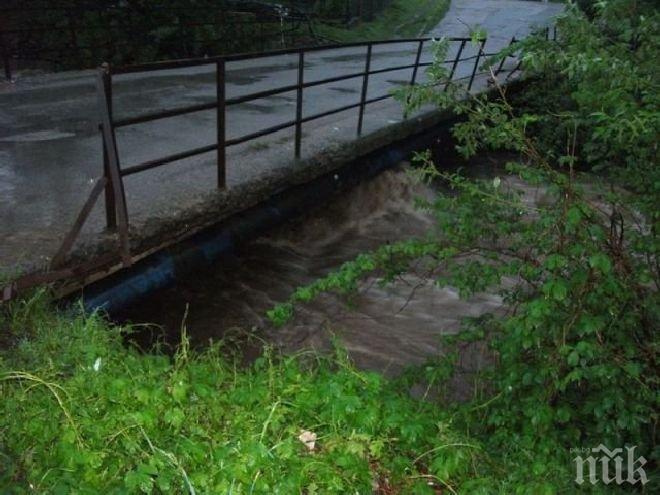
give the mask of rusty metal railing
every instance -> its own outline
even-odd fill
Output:
[[[108,115],[107,125],[103,127],[104,145],[104,169],[107,180],[106,193],[106,218],[108,229],[123,228],[117,218],[118,214],[128,218],[125,202],[123,192],[123,178],[135,174],[198,155],[216,152],[217,174],[217,187],[221,189],[226,187],[227,148],[264,137],[288,128],[294,128],[294,158],[300,158],[302,143],[302,128],[304,124],[342,112],[358,109],[357,137],[362,134],[366,106],[393,97],[390,92],[368,99],[369,78],[374,75],[411,69],[410,85],[416,84],[419,68],[430,66],[433,62],[422,62],[421,57],[424,46],[431,38],[400,39],[271,51],[267,53],[261,53],[159,62],[115,68],[106,65],[98,71],[98,87],[103,96],[99,98],[101,115]],[[152,72],[212,65],[216,66],[216,100],[208,102],[117,119],[113,117],[113,76],[131,73]],[[217,141],[203,146],[186,150],[120,168],[115,133],[118,128],[214,109],[217,111]],[[268,58],[283,55],[297,55],[297,80],[295,84],[290,84],[231,98],[226,98],[226,65],[231,62]],[[296,92],[296,107],[294,119],[231,139],[226,138],[226,112],[228,107],[289,92]],[[305,80],[305,57],[309,53],[343,48],[365,48],[364,69],[357,72],[310,81]],[[358,78],[363,79],[359,101],[303,117],[304,90],[311,88]],[[374,46],[410,44],[416,45],[411,63],[372,69],[372,59]],[[481,41],[476,55],[461,57],[469,38],[451,38],[448,42],[461,44],[455,57],[444,62],[452,64],[451,78],[460,62],[474,61],[470,75],[462,78],[468,80],[468,91],[472,87],[478,72],[480,60],[493,54],[484,53],[485,40]],[[117,158],[117,163],[111,163],[108,151],[111,147]],[[120,177],[120,181],[112,181],[109,173],[113,170]],[[116,194],[115,188],[120,189],[121,194]]]
[[[129,240],[129,216],[123,178],[199,155],[216,152],[217,189],[226,189],[227,161],[227,148],[261,138],[288,128],[294,128],[294,159],[300,159],[302,146],[303,124],[354,109],[358,109],[357,137],[362,135],[366,106],[392,97],[392,92],[368,98],[370,76],[411,69],[410,85],[416,84],[419,69],[430,66],[433,62],[421,62],[423,48],[433,38],[413,38],[321,46],[296,49],[285,49],[268,52],[156,62],[113,68],[104,63],[97,72],[97,97],[103,143],[103,175],[97,182],[89,198],[53,262],[54,267],[59,264],[73,244],[102,190],[105,192],[105,215],[107,228],[118,233],[121,257],[124,266],[131,263]],[[115,118],[113,110],[113,80],[115,76],[136,73],[154,72],[196,67],[215,66],[216,99],[212,101],[123,118]],[[207,110],[216,110],[216,142],[122,167],[116,137],[117,129]],[[297,55],[297,79],[295,84],[284,85],[231,98],[226,97],[226,68],[228,63],[250,60],[265,59],[285,55]],[[294,91],[296,95],[296,106],[294,119],[227,140],[226,112],[231,106]],[[311,81],[305,80],[305,56],[310,53],[347,48],[365,48],[364,70]],[[362,78],[362,85],[359,101],[303,117],[304,90],[337,82]],[[471,90],[476,77],[489,72],[479,72],[479,62],[495,54],[484,52],[486,39],[479,41],[476,55],[462,56],[470,38],[451,38],[447,42],[460,44],[454,58],[443,62],[451,65],[450,78],[467,81],[467,91]],[[372,69],[373,48],[378,46],[410,44],[417,47],[409,53],[414,56],[411,63]],[[470,74],[456,79],[454,76],[459,63],[474,61]],[[496,72],[504,68],[502,62]]]

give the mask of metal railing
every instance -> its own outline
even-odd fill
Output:
[[[356,133],[358,137],[362,134],[365,110],[368,105],[393,97],[392,92],[368,98],[370,77],[374,75],[405,70],[411,70],[409,84],[414,85],[417,81],[419,69],[430,66],[433,62],[422,62],[421,57],[425,46],[432,38],[413,39],[391,40],[280,50],[270,52],[151,63],[115,68],[105,65],[98,71],[97,86],[99,93],[99,109],[104,118],[101,126],[103,130],[106,219],[107,227],[111,229],[119,228],[122,238],[128,227],[128,212],[125,198],[123,181],[125,177],[156,168],[174,162],[206,153],[216,152],[217,188],[226,188],[227,148],[264,137],[288,128],[294,128],[294,158],[300,158],[302,145],[302,128],[304,124],[352,109],[358,109],[358,119]],[[113,116],[113,77],[119,75],[196,67],[215,65],[216,99],[205,103],[180,107],[118,119]],[[116,129],[208,110],[217,110],[216,132],[217,138],[213,143],[122,167],[116,144]],[[226,65],[231,62],[268,58],[283,55],[297,55],[297,81],[294,83],[231,98],[226,98]],[[226,109],[235,105],[290,92],[296,92],[295,118],[279,124],[254,131],[239,137],[227,139],[226,127]],[[327,78],[307,81],[305,77],[305,61],[307,53],[346,48],[365,48],[364,69],[359,71]],[[311,115],[303,116],[303,97],[306,89],[352,79],[362,79],[362,85],[358,101]],[[474,61],[470,74],[461,78],[467,81],[467,90],[471,90],[477,76],[487,72],[479,72],[479,62],[492,54],[484,53],[485,39],[481,41],[475,55],[463,56],[466,45],[470,42],[470,38],[451,38],[449,42],[459,44],[455,57],[444,62],[451,65],[450,78],[454,77],[456,69],[461,62]],[[373,47],[394,44],[411,44],[417,48],[410,51],[411,63],[372,69]],[[503,67],[502,62],[496,70],[501,71]]]

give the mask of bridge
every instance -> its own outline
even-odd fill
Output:
[[[296,184],[303,184],[365,154],[436,124],[439,116],[430,107],[404,119],[401,105],[390,98],[392,88],[425,81],[425,70],[433,59],[431,38],[419,38],[155,63],[28,78],[0,89],[0,237],[0,267],[27,274],[2,291],[6,299],[25,287],[48,281],[76,278],[78,286],[132,263],[234,214],[247,209]],[[561,5],[520,1],[467,0],[454,2],[446,18],[430,35],[451,38],[445,66],[473,92],[485,90],[491,69],[482,66],[487,56],[545,24],[562,9]],[[487,29],[489,37],[474,46],[466,37],[466,20]],[[492,69],[508,77],[515,77],[520,63],[512,57]]]

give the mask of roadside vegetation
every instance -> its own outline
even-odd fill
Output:
[[[109,325],[102,317],[52,309],[43,292],[5,308],[0,319],[0,493],[232,493],[523,494],[653,492],[657,489],[658,368],[660,180],[657,139],[660,132],[658,59],[660,14],[652,2],[617,0],[591,5],[587,15],[574,7],[558,22],[559,40],[533,37],[510,48],[521,52],[528,81],[522,91],[512,95],[495,80],[491,94],[467,98],[462,86],[446,85],[447,72],[439,63],[430,68],[431,82],[398,95],[411,109],[430,101],[465,117],[453,130],[459,150],[467,157],[485,150],[504,150],[516,157],[495,177],[477,180],[436,169],[427,153],[417,156],[419,177],[446,185],[434,201],[419,205],[434,212],[438,226],[424,238],[399,242],[362,255],[313,285],[301,288],[268,314],[276,325],[295,317],[296,308],[328,290],[350,295],[367,274],[378,274],[385,283],[417,266],[434,269],[438,285],[457,287],[464,298],[481,291],[501,292],[509,310],[504,316],[488,315],[466,321],[463,333],[444,342],[446,353],[393,381],[354,369],[339,343],[333,356],[282,356],[267,348],[254,364],[244,366],[219,342],[202,351],[190,350],[185,333],[174,355],[157,348],[146,353],[129,344],[131,329]],[[590,449],[602,444],[611,449],[635,446],[635,455],[646,459],[644,480],[638,471],[622,473],[637,483],[575,485],[574,448]],[[471,400],[455,405],[444,392],[462,348],[476,342],[487,342],[494,362],[478,376]],[[514,183],[542,189],[544,201],[531,203]],[[408,390],[417,383],[434,392],[422,399],[412,398]],[[437,44],[437,60],[445,59],[446,44]]]
[[[437,25],[443,18],[449,7],[450,0],[393,0],[389,6],[372,21],[362,21],[350,27],[346,26],[333,25],[324,21],[315,27],[315,33],[323,38],[338,42],[353,42],[422,36]]]

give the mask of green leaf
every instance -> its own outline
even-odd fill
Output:
[[[568,261],[566,257],[562,255],[558,254],[552,254],[545,260],[544,264],[549,270],[554,270],[566,267],[568,263]]]
[[[183,402],[186,398],[189,387],[187,384],[182,381],[177,381],[172,387],[171,392],[172,396],[175,400],[179,402]]]
[[[574,206],[569,208],[566,215],[567,225],[570,229],[574,229],[582,222],[583,215],[579,207]]]
[[[166,411],[164,417],[165,422],[175,427],[176,428],[180,427],[183,422],[185,418],[185,413],[181,409],[177,408],[173,408]]]
[[[547,296],[557,301],[563,301],[566,297],[568,293],[568,289],[566,283],[562,280],[558,279],[554,279],[547,282],[544,286],[544,290]]]
[[[601,252],[593,255],[589,257],[589,263],[590,267],[601,272],[601,273],[606,274],[610,273],[612,266],[610,259],[606,254]]]

